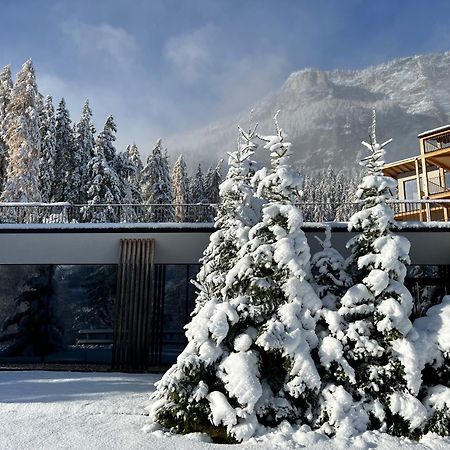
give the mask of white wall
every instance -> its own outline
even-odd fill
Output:
[[[155,239],[155,263],[166,264],[179,264],[197,263],[208,243],[210,232],[207,228],[190,229],[176,228],[163,230],[141,227],[132,232],[129,227],[114,226],[107,229],[104,227],[83,229],[74,225],[64,227],[45,225],[31,227],[3,225],[0,228],[0,264],[117,264],[119,257],[119,247],[120,239]],[[450,228],[428,228],[421,230],[410,228],[401,233],[411,241],[411,259],[413,264],[450,264]],[[342,252],[346,253],[345,245],[353,234],[348,232],[344,226],[338,224],[333,227],[333,245]],[[305,231],[313,253],[320,248],[314,237],[316,235],[323,238],[323,230],[317,226],[313,227],[306,225]]]

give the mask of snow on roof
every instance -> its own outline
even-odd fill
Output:
[[[421,133],[416,137],[420,138],[425,137],[428,135],[429,135],[440,132],[440,131],[444,131],[448,129],[450,130],[450,124],[448,124],[446,125],[425,131]]]

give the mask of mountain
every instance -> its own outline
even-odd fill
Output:
[[[356,71],[337,70],[332,72],[307,69],[292,73],[278,91],[270,94],[253,106],[252,120],[259,123],[259,131],[266,134],[273,133],[272,119],[275,112],[280,109],[279,122],[293,144],[296,162],[309,170],[320,169],[332,165],[340,168],[353,166],[362,155],[361,140],[366,138],[372,109],[377,110],[379,140],[392,137],[394,141],[388,148],[388,161],[404,158],[419,153],[417,134],[425,130],[450,123],[450,51],[443,54],[427,55],[399,58],[387,63]],[[238,124],[248,129],[250,112],[243,112],[233,117],[227,118],[191,132],[170,137],[167,141],[168,148],[177,153],[183,152],[186,156],[191,155],[191,162],[198,158],[209,162],[217,161],[235,146]],[[269,156],[262,149],[259,158],[267,162]]]

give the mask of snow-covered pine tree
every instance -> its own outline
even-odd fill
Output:
[[[203,206],[207,204],[208,200],[206,196],[205,181],[201,165],[199,162],[195,175],[190,179],[189,186],[190,191],[189,194],[189,203],[198,206],[193,206],[191,211],[189,211],[189,221],[194,222],[206,222],[206,216],[205,212],[207,207]]]
[[[369,156],[363,160],[367,175],[363,178],[356,195],[363,208],[351,217],[348,230],[360,233],[347,244],[351,252],[348,268],[355,284],[342,297],[338,311],[343,323],[330,327],[330,336],[322,341],[319,353],[322,363],[328,370],[330,384],[323,389],[321,422],[324,431],[330,434],[349,434],[362,432],[366,429],[376,429],[398,435],[413,435],[425,418],[420,416],[424,408],[416,397],[420,386],[420,371],[417,361],[411,358],[415,348],[410,340],[416,337],[409,318],[412,308],[412,296],[403,284],[406,273],[406,265],[409,261],[409,241],[405,238],[394,234],[392,230],[396,229],[393,212],[387,203],[396,187],[396,181],[383,175],[384,148],[391,140],[378,144],[376,137],[376,117],[374,111],[370,131],[370,143],[362,142],[371,151]],[[345,411],[340,416],[336,411]]]
[[[450,436],[450,296],[445,296],[440,303],[429,308],[424,316],[415,320],[414,325],[419,335],[415,342],[416,352],[415,356],[420,359],[422,371],[422,382],[421,397],[426,408],[428,419],[423,432],[432,432],[444,436]]]
[[[6,108],[6,116],[4,122],[6,141],[10,154],[10,158],[7,170],[7,179],[1,199],[6,202],[41,202],[39,187],[39,162],[41,146],[39,127],[39,118],[36,108],[37,88],[35,74],[32,61],[28,60],[21,68],[11,94],[10,100]]]
[[[329,310],[336,311],[338,303],[347,290],[352,284],[352,280],[346,269],[347,264],[345,259],[339,251],[332,247],[331,242],[331,227],[325,226],[325,238],[322,240],[316,237],[322,249],[313,255],[311,262],[312,272],[315,285],[314,285],[316,292],[323,302],[323,310]]]
[[[208,203],[208,204],[212,204],[217,205],[220,199],[219,194],[219,187],[222,179],[221,176],[221,168],[224,160],[220,160],[215,168],[210,167],[207,174],[205,181],[205,193]],[[215,210],[213,207],[208,207],[208,209],[205,213],[205,220],[213,222],[214,218]]]
[[[56,123],[55,118],[55,114],[51,96],[47,96],[40,115],[41,154],[40,161],[40,189],[42,201],[47,203],[51,201],[52,185],[54,181],[55,155],[55,148],[56,142],[55,127]]]
[[[130,159],[129,146],[127,146],[127,149],[116,156],[114,167],[121,183],[122,196],[121,203],[124,205],[121,209],[121,222],[139,222],[145,214],[141,206],[143,202],[142,195],[138,181],[138,177],[136,171],[136,167]]]
[[[128,158],[135,168],[133,178],[135,178],[137,184],[140,184],[140,181],[141,173],[143,169],[143,165],[139,151],[137,146],[133,143],[134,144],[128,145],[126,150],[128,154]]]
[[[63,348],[63,325],[57,317],[53,285],[54,271],[55,266],[40,266],[27,283],[25,291],[18,296],[16,300],[17,312],[12,316],[6,319],[3,326],[3,333],[0,337],[0,342],[8,343],[2,353],[5,356],[43,356]]]
[[[186,218],[186,205],[188,202],[189,185],[188,181],[187,168],[182,155],[180,155],[177,160],[173,168],[172,177],[172,186],[174,209],[174,218],[175,222],[184,222]]]
[[[74,149],[74,137],[69,113],[64,98],[62,98],[58,106],[56,113],[56,117],[55,134],[56,138],[55,151],[55,160],[54,177],[52,189],[52,201],[59,202],[68,201],[66,197],[68,195],[67,188],[67,181],[70,174],[68,169],[74,165],[70,163]],[[69,196],[72,197],[71,193]]]
[[[147,162],[141,173],[141,179],[144,204],[150,205],[147,211],[147,220],[151,222],[173,222],[174,218],[174,209],[172,205],[173,197],[172,190],[172,186],[167,155],[162,154],[162,140],[158,139],[155,146],[147,159]],[[156,205],[163,205],[159,207]]]
[[[92,122],[92,112],[87,99],[83,107],[81,118],[75,127],[75,146],[77,155],[75,159],[78,163],[76,170],[76,176],[73,180],[77,181],[72,190],[78,193],[73,200],[77,203],[84,204],[87,202],[87,183],[88,179],[87,168],[89,161],[93,155],[93,150],[95,142],[94,134],[95,132],[95,128]]]
[[[109,116],[105,124],[103,131],[98,134],[93,151],[94,155],[88,163],[88,179],[87,202],[89,206],[85,207],[83,211],[83,220],[89,222],[117,222],[119,218],[119,214],[118,209],[107,204],[119,204],[122,200],[122,192],[120,179],[105,155],[105,149],[108,154],[111,154],[111,147],[114,148],[113,143],[115,139],[114,133],[116,129],[112,116]],[[99,204],[104,206],[96,207]]]
[[[6,65],[0,72],[0,194],[3,189],[4,184],[6,181],[6,174],[9,154],[6,139],[6,132],[4,120],[6,116],[6,111],[11,95],[13,85],[10,66]]]
[[[224,296],[222,291],[225,286],[226,275],[236,262],[238,250],[247,242],[249,228],[259,221],[261,204],[260,199],[255,199],[251,181],[255,171],[255,164],[252,159],[256,146],[253,141],[256,128],[247,133],[240,130],[240,140],[237,150],[229,154],[229,167],[227,175],[220,187],[221,200],[215,224],[217,230],[211,235],[209,244],[202,260],[202,266],[196,280],[198,294],[195,313],[186,333],[189,343],[174,365],[163,377],[157,385],[150,411],[151,418],[165,427],[180,433],[199,431],[207,432],[217,441],[229,440],[225,425],[214,425],[210,401],[207,397],[209,393],[216,390],[216,394],[209,399],[221,402],[222,396],[217,390],[224,392],[226,381],[219,378],[219,364],[232,344],[232,338],[224,339],[231,323],[235,323],[238,319],[235,307],[230,305],[230,297]],[[222,410],[227,416],[228,410]],[[241,343],[245,345],[244,336]],[[230,415],[230,426],[233,419]]]

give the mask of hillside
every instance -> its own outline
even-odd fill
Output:
[[[412,155],[418,151],[417,134],[424,130],[437,127],[450,122],[450,51],[443,54],[400,58],[384,64],[357,71],[338,70],[330,72],[308,69],[292,73],[278,91],[270,94],[248,109],[253,111],[253,120],[259,123],[261,132],[271,132],[271,119],[276,109],[281,109],[279,120],[294,145],[297,162],[310,169],[321,169],[331,164],[338,167],[353,166],[361,151],[360,140],[366,136],[372,108],[376,108],[381,138],[393,137],[394,141],[389,148],[389,161]],[[232,149],[235,141],[237,124],[249,127],[250,112],[244,112],[188,133],[170,137],[166,144],[174,153],[183,152],[186,156],[200,154],[202,159],[215,161]],[[196,159],[192,156],[191,163]]]

